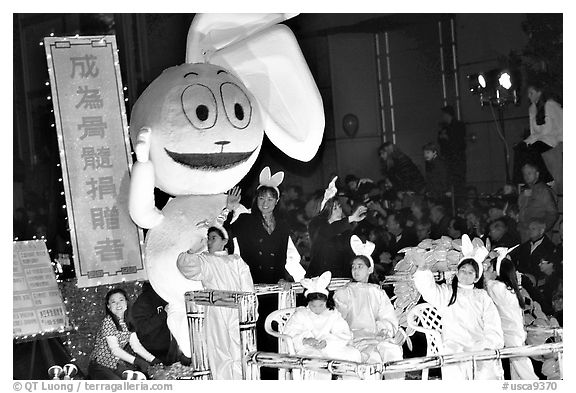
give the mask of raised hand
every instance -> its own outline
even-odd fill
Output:
[[[229,210],[233,210],[237,209],[240,204],[241,196],[241,189],[237,186],[236,186],[227,192],[227,199],[226,206]]]
[[[358,222],[363,220],[366,216],[367,209],[366,207],[361,205],[357,208],[349,218],[349,222]]]

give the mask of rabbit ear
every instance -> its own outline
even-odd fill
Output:
[[[314,157],[321,143],[325,124],[323,104],[320,94],[296,40],[289,28],[278,23],[294,16],[294,14],[199,14],[194,18],[188,34],[186,62],[190,63],[203,62],[221,66],[235,74],[256,98],[256,105],[260,107],[265,131],[270,140],[285,153],[291,157],[303,161],[309,161]]]
[[[274,186],[277,187],[282,183],[282,182],[284,178],[284,173],[283,171],[279,171],[270,178],[270,184],[276,185]]]
[[[362,255],[370,257],[375,248],[375,244],[369,241],[363,242],[357,235],[353,235],[350,240],[350,244],[353,251],[356,255]]]
[[[364,246],[364,251],[366,256],[371,256],[371,255],[375,248],[375,244],[373,242],[367,241],[366,242]]]
[[[186,63],[210,62],[210,56],[217,51],[235,44],[269,27],[298,15],[294,14],[273,13],[269,14],[252,14],[248,13],[244,14],[226,14],[209,13],[205,14],[197,14],[194,18],[189,29],[187,38]]]
[[[470,257],[473,255],[474,249],[473,245],[468,235],[466,234],[465,233],[462,237],[462,254],[466,257]]]
[[[350,239],[350,245],[355,255],[359,255],[361,253],[363,246],[361,239],[356,235],[352,235]]]
[[[312,279],[308,278],[302,278],[304,279],[300,280],[300,283],[304,288],[309,289],[312,283]]]
[[[270,183],[271,175],[271,171],[269,167],[267,165],[261,172],[259,176],[259,183],[262,184],[268,184]]]
[[[491,243],[490,238],[486,238],[486,247],[490,252],[491,248]]]
[[[289,28],[283,25],[275,25],[264,30],[257,34],[235,44],[217,51],[210,58],[209,62],[232,71],[255,97],[262,116],[265,133],[272,142],[287,155],[301,161],[309,161],[314,157],[321,143],[325,124],[323,104],[320,94],[296,40]]]
[[[519,247],[520,244],[518,244],[512,247],[507,250],[507,254],[508,254],[518,247]]]
[[[474,259],[480,264],[482,264],[489,252],[483,245],[482,247],[476,248],[474,252]]]
[[[338,178],[338,176],[335,176],[330,182],[328,188],[332,188],[336,189],[336,182]]]
[[[331,271],[326,271],[319,277],[318,282],[319,286],[325,288],[327,288],[330,283],[331,279]]]

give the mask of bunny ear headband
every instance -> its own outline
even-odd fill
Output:
[[[300,281],[301,285],[307,290],[304,293],[304,297],[311,293],[321,293],[327,296],[329,292],[327,288],[330,283],[331,279],[331,272],[326,270],[321,276],[312,278],[305,278]]]
[[[501,263],[506,257],[509,253],[519,246],[520,245],[517,245],[511,248],[502,247],[494,248],[497,253],[496,273],[499,277],[500,275],[500,271]]]
[[[483,262],[486,257],[489,253],[488,249],[483,245],[481,239],[479,242],[474,239],[475,245],[470,239],[468,235],[464,234],[462,237],[462,251],[463,257],[460,259],[459,264],[465,259],[471,258],[477,263],[479,271],[479,277],[481,277],[483,273]]]
[[[320,205],[320,212],[323,209],[327,201],[335,196],[337,192],[336,181],[338,177],[339,176],[335,176],[329,184],[328,188],[325,190],[323,199]]]
[[[353,251],[357,256],[362,255],[368,258],[370,263],[370,269],[374,269],[374,263],[371,255],[375,248],[375,244],[367,240],[364,244],[361,239],[357,236],[353,235],[350,240],[350,244]]]
[[[259,184],[258,188],[265,186],[275,189],[279,198],[280,192],[278,187],[282,182],[284,178],[284,172],[280,171],[271,176],[271,170],[267,165],[261,172],[259,176]]]
[[[219,215],[214,219],[210,221],[206,219],[197,223],[196,226],[198,228],[209,228],[213,226],[221,230],[225,240],[229,240],[229,236],[227,231],[223,226],[223,224],[226,220],[228,213],[223,210],[220,215]]]

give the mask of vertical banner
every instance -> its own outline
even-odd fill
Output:
[[[128,212],[129,173],[132,164],[121,77],[115,37],[111,36],[85,37],[48,37],[44,38],[59,145],[68,218],[78,287],[86,287],[147,278],[143,266],[142,232],[132,221]]]
[[[61,332],[70,329],[69,321],[47,249],[44,241],[24,241],[14,242],[13,249],[13,336],[16,338],[52,332]]]

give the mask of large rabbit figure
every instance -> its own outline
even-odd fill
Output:
[[[145,264],[149,280],[156,292],[169,303],[167,322],[183,353],[190,358],[191,353],[184,298],[184,292],[203,289],[200,282],[187,280],[179,271],[176,264],[179,253],[188,250],[205,251],[206,227],[196,224],[215,219],[226,205],[226,192],[244,177],[256,160],[265,133],[275,145],[292,158],[307,162],[315,155],[321,142],[324,128],[324,117],[322,100],[295,38],[288,27],[277,24],[293,16],[282,14],[198,14],[194,19],[189,31],[185,64],[169,68],[148,86],[134,105],[131,117],[130,134],[137,160],[132,169],[129,202],[130,215],[138,226],[149,229],[145,242]],[[160,212],[154,205],[154,187],[174,196]]]

